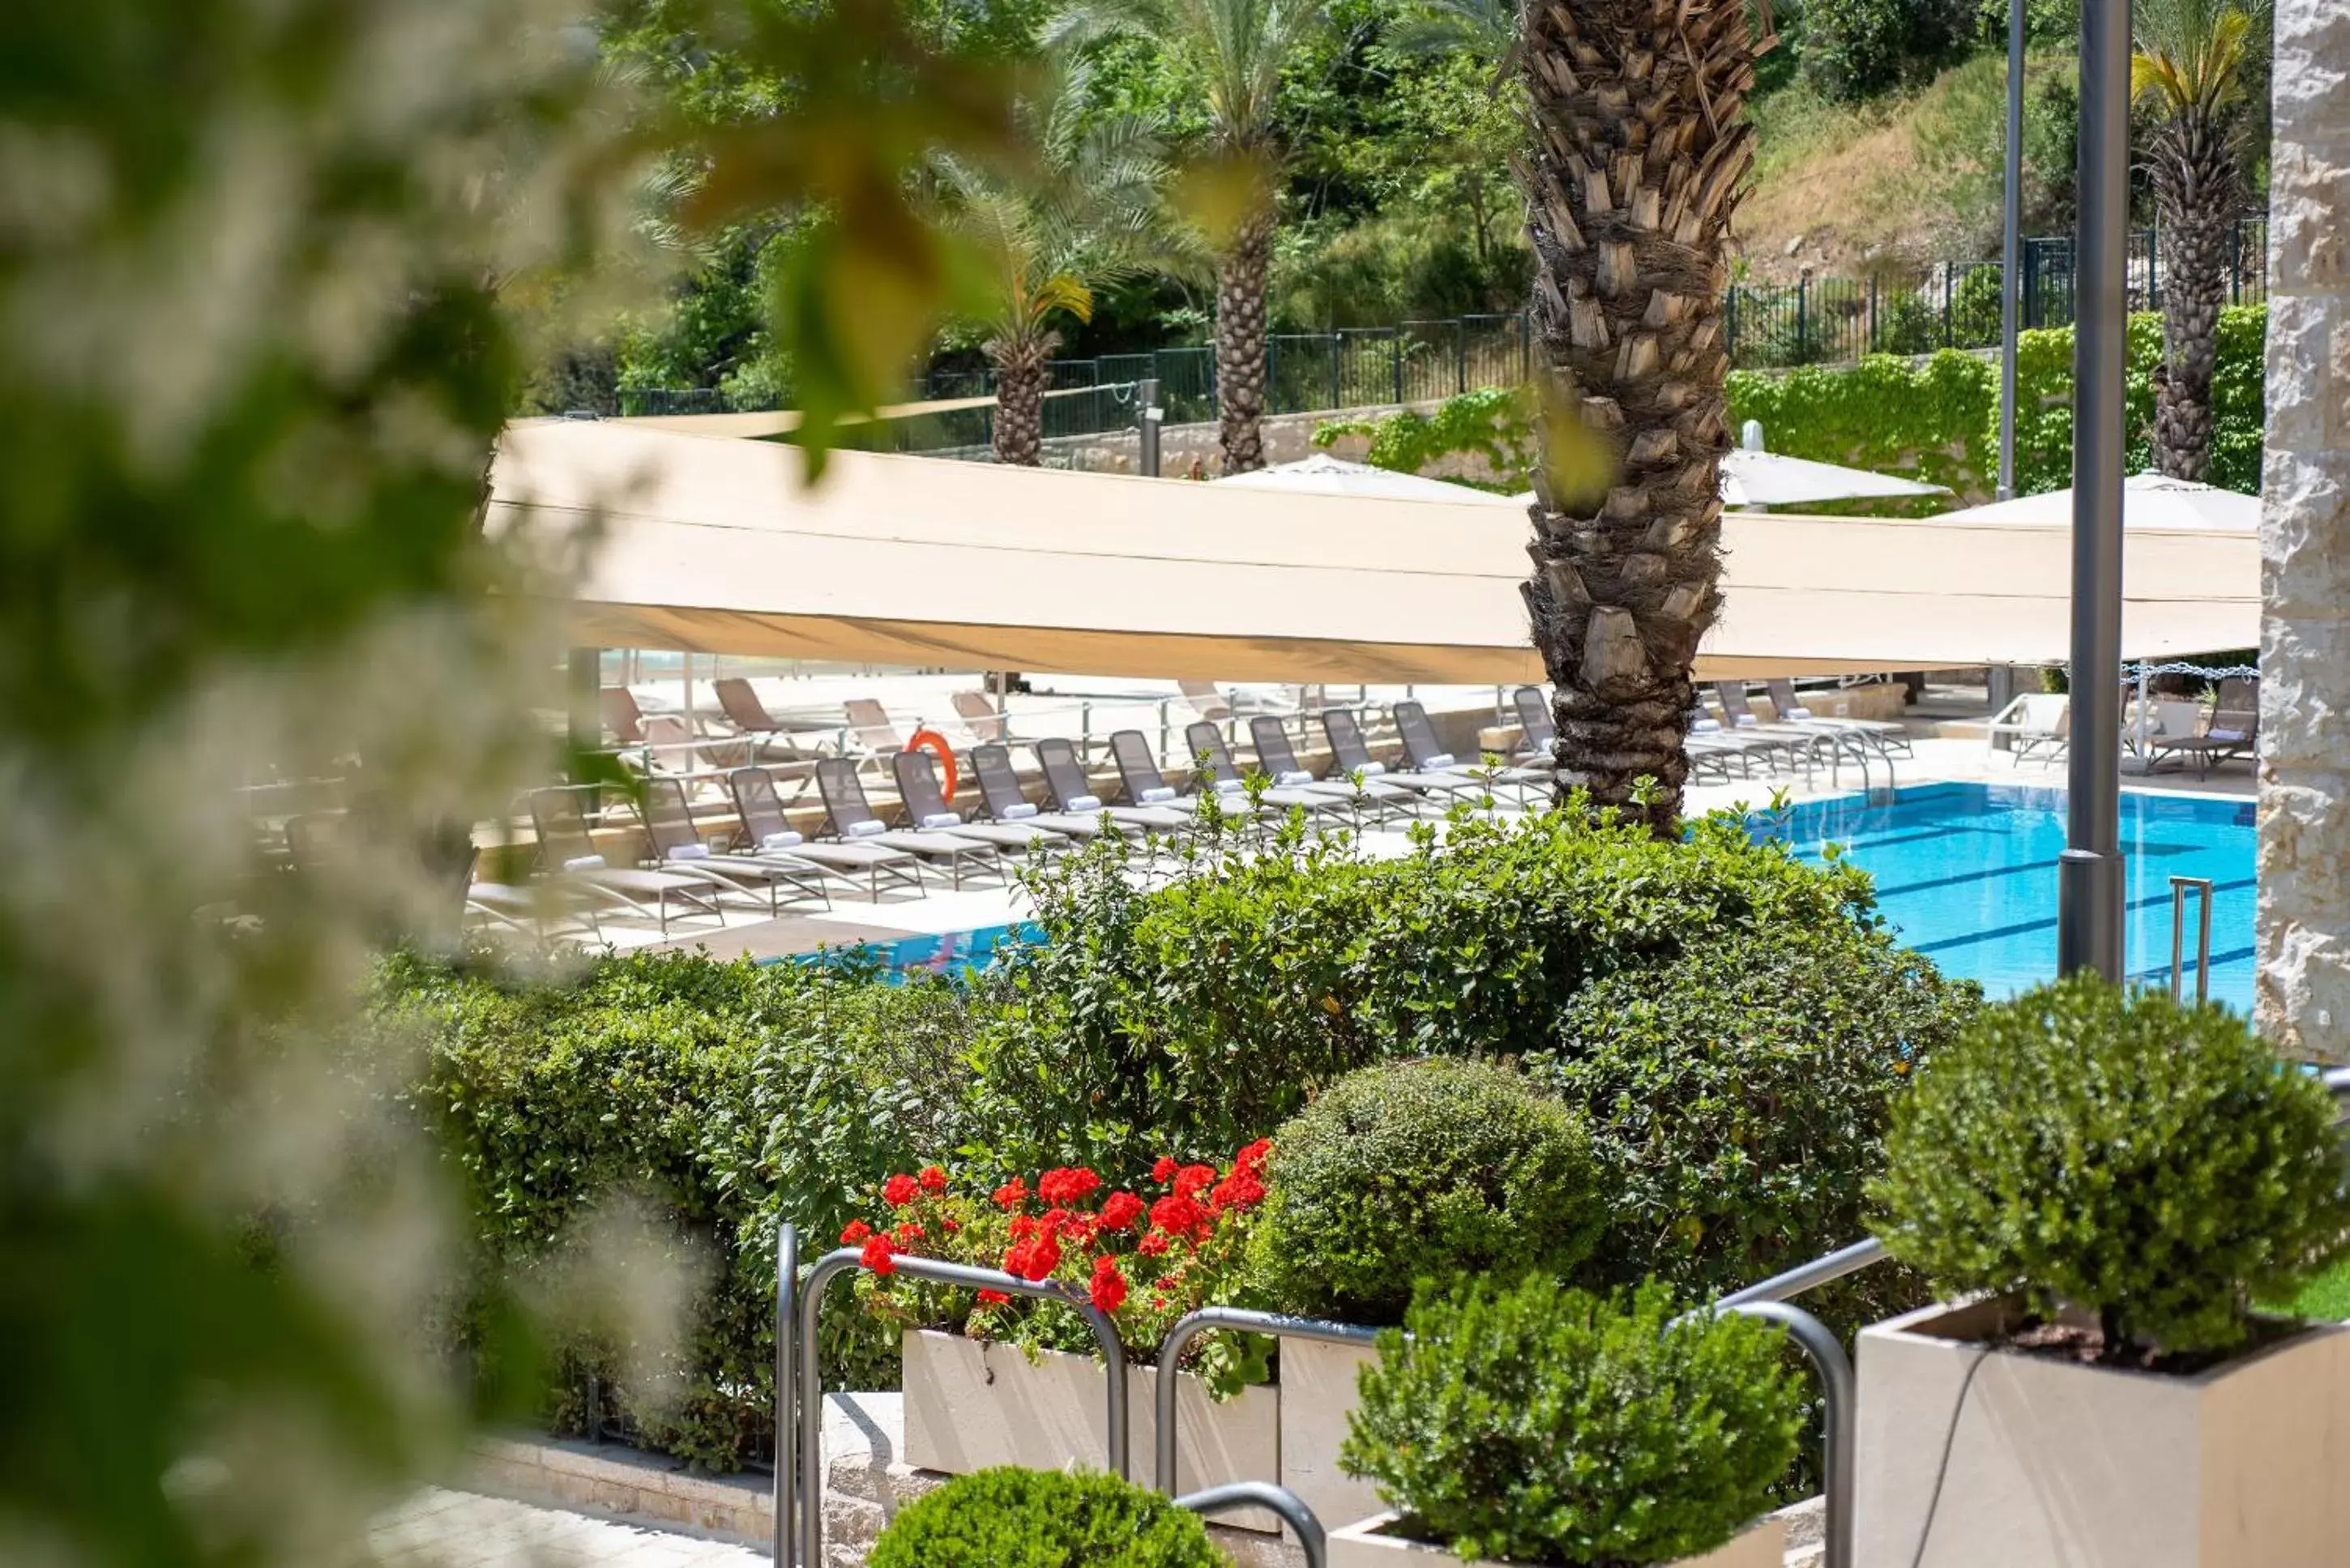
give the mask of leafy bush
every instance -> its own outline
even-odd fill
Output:
[[[2043,1314],[2070,1303],[2100,1313],[2108,1360],[2142,1359],[2150,1351],[2219,1351],[2243,1342],[2251,1300],[2286,1298],[2344,1248],[2350,1215],[2330,1096],[2312,1078],[2280,1062],[2239,1017],[2215,1006],[2184,1006],[2152,990],[2124,992],[2085,976],[2042,987],[1993,1008],[1921,1070],[1916,1088],[1895,1106],[1886,1175],[1875,1191],[1888,1218],[1878,1232],[1891,1251],[1954,1292],[2021,1290]]]
[[[1691,949],[1669,964],[1617,973],[1585,987],[1560,1012],[1555,1047],[1527,1058],[1530,1077],[1575,1108],[1590,1128],[1611,1225],[1594,1255],[1606,1284],[1627,1284],[1651,1273],[1694,1295],[1717,1296],[1856,1240],[1867,1232],[1866,1182],[1881,1171],[1887,1119],[1917,1062],[1933,1059],[1973,1013],[1979,993],[1972,982],[1945,981],[1928,961],[1877,931],[1852,928],[1742,932]],[[1894,1305],[1905,1283],[1877,1270],[1851,1282],[1868,1307]]]
[[[592,1373],[643,1441],[711,1468],[733,1469],[767,1427],[772,1394],[773,1297],[777,1220],[788,1215],[813,1244],[829,1240],[888,1172],[962,1140],[951,1048],[962,1033],[961,993],[946,984],[885,985],[853,969],[714,962],[693,954],[643,954],[598,960],[577,975],[511,984],[407,959],[391,961],[380,982],[379,1024],[421,1032],[430,1049],[425,1079],[413,1094],[470,1191],[481,1297],[549,1267],[615,1195],[629,1194],[654,1224],[693,1240],[716,1275],[697,1302],[685,1366],[662,1369],[667,1388],[638,1387],[626,1375],[628,1347],[591,1332],[555,1347],[565,1397],[548,1416],[561,1428],[582,1418],[577,1391]],[[827,1379],[872,1387],[894,1383],[894,1347],[859,1334],[858,1314],[837,1309],[827,1316]]]
[[[1627,1299],[1594,1297],[1533,1276],[1509,1290],[1473,1281],[1450,1299],[1429,1296],[1414,1305],[1402,1332],[1381,1335],[1379,1363],[1360,1374],[1361,1402],[1340,1455],[1342,1468],[1370,1481],[1402,1515],[1404,1534],[1446,1544],[1461,1558],[1614,1566],[1665,1562],[1717,1549],[1772,1506],[1771,1488],[1795,1457],[1804,1408],[1775,1328],[1741,1317],[1679,1319],[1671,1293],[1652,1283]]]
[[[1430,416],[1408,410],[1373,420],[1326,421],[1316,425],[1312,439],[1315,447],[1327,450],[1342,436],[1363,435],[1370,439],[1365,460],[1377,467],[1416,474],[1442,459],[1462,454],[1481,457],[1502,483],[1524,483],[1535,459],[1533,424],[1535,402],[1530,387],[1473,389],[1445,400]]]
[[[905,1506],[877,1541],[870,1558],[871,1568],[1228,1568],[1228,1559],[1211,1542],[1201,1519],[1156,1492],[1105,1474],[1039,1471],[1003,1466],[960,1477]]]
[[[1399,1322],[1419,1279],[1449,1284],[1461,1276],[1532,1272],[1566,1278],[1589,1252],[1605,1220],[1587,1134],[1574,1116],[1509,1067],[1462,1060],[1435,1060],[1374,1066],[1340,1080],[1274,1136],[1265,1208],[1252,1252],[1256,1276],[1280,1310],[1362,1323]]]
[[[999,978],[1011,1003],[990,1022],[972,1058],[984,1091],[1003,1106],[987,1116],[1023,1141],[1001,1149],[1008,1171],[1079,1161],[1130,1170],[1167,1147],[1187,1158],[1214,1158],[1296,1114],[1316,1090],[1374,1061],[1427,1055],[1513,1056],[1552,1046],[1561,1007],[1587,982],[1620,970],[1669,963],[1687,950],[1773,925],[1806,932],[1846,927],[1868,901],[1867,878],[1855,868],[1810,867],[1726,824],[1700,824],[1679,844],[1567,809],[1513,823],[1457,818],[1442,836],[1422,827],[1412,854],[1378,861],[1294,826],[1271,853],[1245,856],[1231,842],[1205,847],[1186,873],[1147,893],[1123,877],[1115,844],[1066,857],[1033,882],[1045,943],[1020,950]]]

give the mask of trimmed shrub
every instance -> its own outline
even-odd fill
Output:
[[[1587,1134],[1563,1104],[1534,1090],[1513,1068],[1471,1061],[1440,1059],[1373,1067],[1343,1078],[1274,1135],[1264,1209],[1252,1251],[1255,1277],[1279,1310],[1375,1324],[1399,1322],[1419,1280],[1449,1285],[1461,1276],[1533,1272],[1566,1278],[1587,1255],[1605,1220]]]
[[[1917,1063],[1941,1050],[1976,1010],[1980,992],[1972,982],[1945,981],[1929,961],[1878,931],[1847,928],[1742,931],[1688,950],[1669,963],[1604,977],[1574,996],[1559,1013],[1555,1047],[1527,1058],[1529,1077],[1573,1106],[1590,1129],[1611,1224],[1595,1254],[1601,1284],[1628,1284],[1652,1273],[1693,1294],[1721,1295],[1866,1234],[1866,1182],[1881,1171],[1887,1117]],[[1880,1305],[1908,1299],[1898,1278],[1877,1270],[1853,1282]]]
[[[1002,1466],[959,1477],[901,1509],[873,1548],[869,1568],[1229,1568],[1229,1560],[1212,1543],[1201,1519],[1156,1492],[1105,1474],[1050,1472]]]
[[[973,1052],[977,1074],[1006,1107],[991,1120],[1028,1130],[1039,1146],[1008,1153],[1007,1172],[1077,1161],[1133,1169],[1164,1149],[1211,1159],[1280,1124],[1340,1075],[1379,1060],[1431,1055],[1510,1057],[1552,1047],[1562,1007],[1589,981],[1623,970],[1651,968],[1741,932],[1779,927],[1796,932],[1846,929],[1869,906],[1869,882],[1856,867],[1808,866],[1726,821],[1696,824],[1687,842],[1659,842],[1638,827],[1597,823],[1573,807],[1510,824],[1460,817],[1437,835],[1422,828],[1414,854],[1375,862],[1293,826],[1291,842],[1251,857],[1231,845],[1205,848],[1185,876],[1148,893],[1125,881],[1116,845],[1068,857],[1033,882],[1045,943],[1020,951],[1000,978],[1014,1001]]]
[[[2331,1097],[2314,1078],[2278,1059],[2239,1017],[2217,1006],[2181,1005],[2155,990],[2120,991],[2091,976],[2044,985],[1992,1009],[1922,1069],[1917,1087],[1895,1106],[1886,1175],[1875,1190],[1887,1218],[1877,1232],[1891,1251],[1952,1292],[2021,1292],[2044,1315],[2070,1304],[2099,1313],[2108,1361],[2142,1361],[2152,1352],[2220,1351],[2244,1342],[2252,1299],[2286,1299],[2344,1248],[2350,1215]]]
[[[1740,1317],[1679,1319],[1671,1293],[1652,1283],[1628,1297],[1596,1298],[1534,1276],[1507,1290],[1475,1281],[1450,1298],[1430,1296],[1413,1306],[1404,1328],[1381,1335],[1379,1362],[1359,1376],[1360,1404],[1339,1455],[1343,1469],[1371,1482],[1403,1517],[1402,1533],[1445,1544],[1461,1558],[1615,1566],[1667,1562],[1715,1550],[1773,1506],[1772,1489],[1795,1457],[1804,1408],[1774,1327]]]

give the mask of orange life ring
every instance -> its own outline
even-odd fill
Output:
[[[959,772],[956,758],[949,743],[941,733],[927,728],[919,728],[908,738],[906,750],[929,750],[939,759],[942,774],[942,794],[945,801],[951,805],[957,792]]]

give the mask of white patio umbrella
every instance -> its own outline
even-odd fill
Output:
[[[1732,508],[1799,505],[1852,499],[1901,498],[1949,493],[1949,488],[1848,467],[1739,447],[1725,454],[1721,469],[1720,493],[1724,505]],[[1514,498],[1523,504],[1534,501],[1532,491]]]
[[[2130,476],[2124,482],[2124,523],[2126,527],[2257,533],[2261,517],[2260,498],[2148,471]],[[1944,514],[1943,521],[2069,527],[2073,520],[2073,491],[2067,488]]]
[[[1318,452],[1304,459],[1218,480],[1213,483],[1231,487],[1359,497],[1520,504],[1514,498],[1456,483],[1396,472]]]

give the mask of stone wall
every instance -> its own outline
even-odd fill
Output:
[[[2350,7],[2341,0],[2279,0],[2275,9],[2274,113],[2262,533],[2263,626],[2256,1013],[2261,1027],[2281,1048],[2302,1057],[2350,1061]]]

